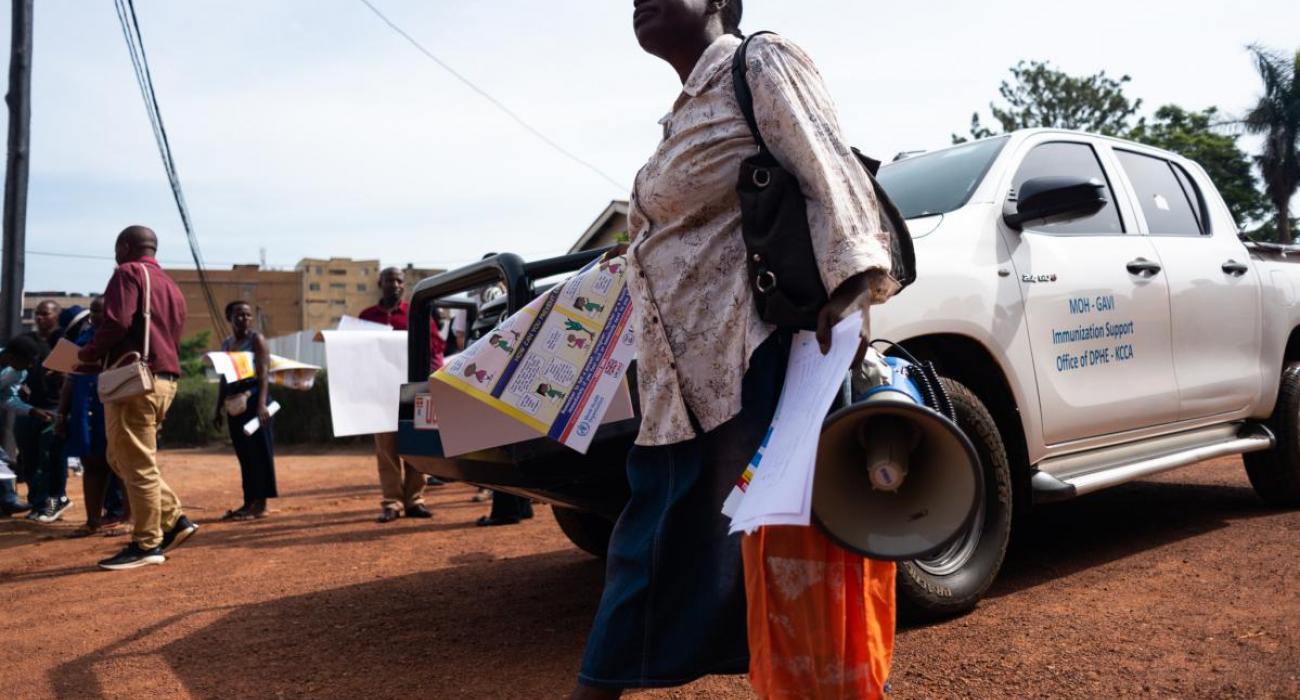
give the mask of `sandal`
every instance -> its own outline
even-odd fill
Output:
[[[240,508],[241,509],[229,510],[219,519],[222,521],[245,521],[253,519],[255,516],[247,510]]]

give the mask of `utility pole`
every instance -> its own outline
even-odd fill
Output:
[[[12,30],[8,93],[5,99],[8,109],[8,146],[3,210],[3,269],[0,273],[0,343],[20,331],[25,271],[25,231],[29,169],[30,101],[33,13],[34,0],[12,0]]]

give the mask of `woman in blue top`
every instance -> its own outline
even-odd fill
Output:
[[[253,352],[256,374],[254,378],[229,384],[222,378],[213,424],[220,425],[223,413],[228,416],[229,433],[240,464],[244,500],[240,508],[225,512],[222,520],[248,520],[265,517],[267,510],[266,499],[278,497],[274,467],[274,441],[271,416],[266,408],[269,397],[269,348],[263,336],[252,329],[254,314],[248,302],[236,301],[226,305],[225,314],[235,333],[223,341],[222,350],[226,352]],[[251,436],[244,433],[244,425],[254,418],[259,419],[260,426]]]

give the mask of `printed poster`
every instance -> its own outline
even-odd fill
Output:
[[[539,433],[584,453],[622,383],[629,364],[634,356],[631,300],[625,284],[625,257],[595,260],[581,271],[538,298],[456,356],[430,378],[471,396]]]
[[[208,353],[204,357],[204,361],[212,370],[214,376],[210,376],[211,381],[217,381],[217,376],[224,377],[229,384],[256,377],[254,353],[246,351],[232,352],[217,351]],[[297,390],[310,390],[321,368],[275,355],[270,355],[269,383]]]

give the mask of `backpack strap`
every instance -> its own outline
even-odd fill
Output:
[[[732,67],[733,82],[736,98],[745,119],[761,153],[769,152],[758,128],[754,112],[752,92],[747,81],[747,51],[750,43],[755,37],[774,33],[769,31],[760,31],[746,37],[733,56]]]

